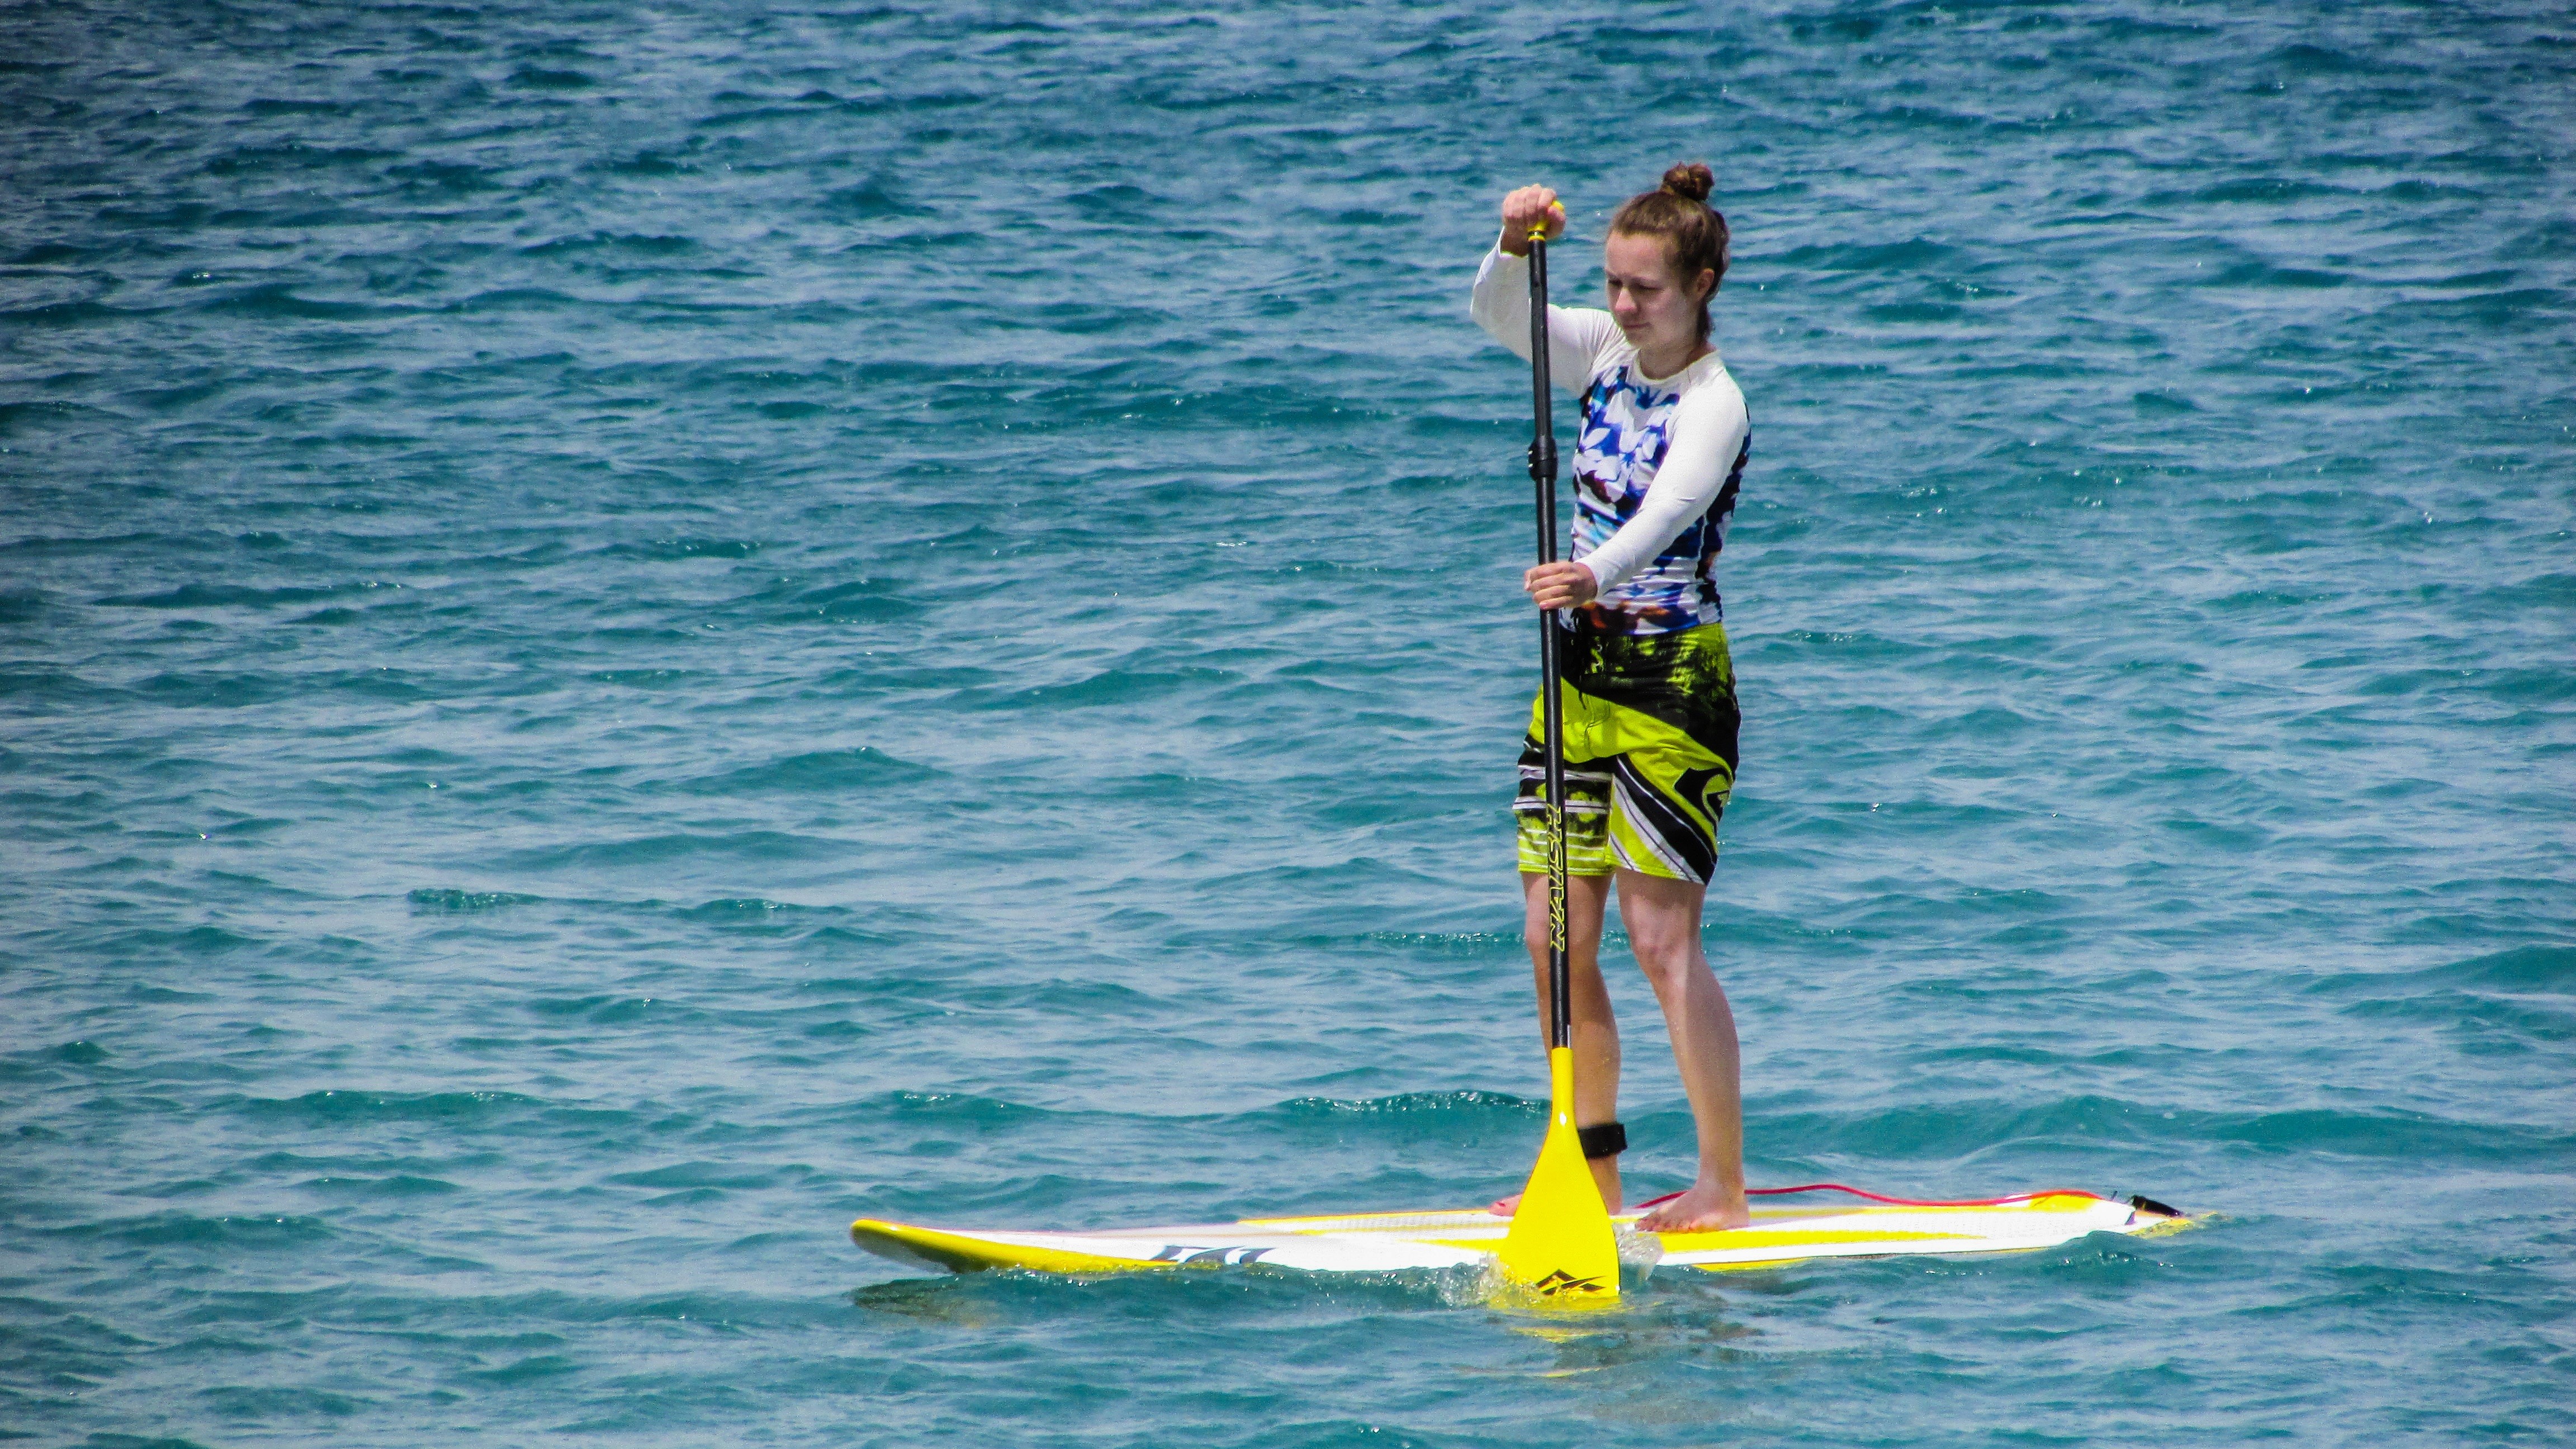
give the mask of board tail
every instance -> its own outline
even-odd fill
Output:
[[[1551,1099],[1549,1128],[1498,1257],[1506,1282],[1535,1292],[1555,1305],[1614,1299],[1619,1295],[1619,1262],[1615,1231],[1581,1148],[1573,1116],[1573,1062],[1570,1048],[1550,1049]]]

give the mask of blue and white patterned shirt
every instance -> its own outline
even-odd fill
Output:
[[[1749,455],[1749,421],[1741,391],[1714,352],[1667,378],[1645,377],[1635,351],[1607,311],[1549,306],[1551,375],[1570,392],[1581,378],[1582,420],[1570,461],[1576,501],[1571,557],[1591,569],[1601,585],[1599,597],[1575,612],[1577,627],[1596,632],[1662,633],[1719,621],[1723,608],[1713,574]],[[1528,261],[1494,250],[1488,252],[1475,282],[1470,316],[1517,355],[1529,356]]]

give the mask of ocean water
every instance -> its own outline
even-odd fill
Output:
[[[2084,3],[973,5],[16,0],[0,29],[0,1437],[46,1444],[1942,1445],[2576,1443],[2576,14],[2559,5]],[[1570,1322],[1502,1311],[1407,1278],[1324,1285],[1255,1270],[1092,1282],[925,1275],[856,1251],[852,1216],[1068,1226],[1485,1201],[1526,1170],[1544,1098],[1505,815],[1535,639],[1515,584],[1530,547],[1524,374],[1465,320],[1465,291],[1503,189],[1543,179],[1570,197],[1559,296],[1592,294],[1607,211],[1683,158],[1710,160],[1737,240],[1715,334],[1752,405],[1755,455],[1722,574],[1748,726],[1706,938],[1744,1030],[1752,1176],[1934,1196],[2078,1185],[2212,1213],[2199,1230],[2014,1256],[1657,1277],[1613,1315]],[[1649,998],[1613,939],[1638,1190],[1687,1179],[1689,1124]]]

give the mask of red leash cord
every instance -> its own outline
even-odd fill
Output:
[[[2077,1189],[2053,1189],[1986,1199],[1945,1201],[1908,1199],[1883,1195],[1836,1183],[1813,1183],[1803,1185],[1772,1188],[1747,1188],[1747,1196],[1789,1195],[1817,1191],[1834,1191],[1889,1205],[1928,1207],[1998,1206],[2030,1201],[2041,1197],[2074,1196],[2103,1201],[2100,1195]],[[1682,1192],[1676,1191],[1637,1205],[1643,1210],[1683,1196]]]

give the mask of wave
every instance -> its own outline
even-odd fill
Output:
[[[2318,1108],[2228,1112],[2143,1103],[2093,1095],[2074,1095],[2034,1104],[1974,1098],[1866,1112],[1759,1114],[1757,1135],[1766,1143],[1794,1144],[1797,1157],[1899,1163],[1966,1161],[1983,1155],[2120,1151],[2133,1160],[2212,1149],[2250,1155],[2325,1154],[2364,1160],[2499,1166],[2576,1161],[2576,1131],[2564,1127],[2462,1119],[2420,1112]]]
[[[608,545],[596,552],[603,557],[668,561],[707,558],[742,560],[753,558],[761,551],[763,544],[756,540],[674,537],[639,542]]]
[[[438,911],[478,913],[543,903],[545,897],[521,893],[423,887],[410,891],[406,899],[416,908]]]
[[[2305,989],[2316,993],[2388,997],[2401,992],[2442,990],[2471,991],[2483,989],[2505,992],[2576,996],[2576,943],[2534,943],[2411,971],[2335,973],[2317,978]]]
[[[547,92],[585,90],[599,84],[597,78],[586,72],[568,69],[522,66],[511,73],[506,82],[510,87]]]
[[[1265,1118],[1402,1118],[1411,1123],[1453,1117],[1484,1119],[1499,1117],[1518,1119],[1544,1114],[1546,1103],[1501,1093],[1479,1090],[1457,1090],[1440,1092],[1418,1092],[1363,1099],[1316,1097],[1296,1098],[1235,1120],[1259,1121]]]
[[[279,282],[256,285],[243,290],[215,295],[197,305],[194,310],[206,314],[256,319],[351,322],[414,316],[421,310],[412,305],[311,298],[297,294],[294,283]]]
[[[701,859],[777,862],[835,858],[845,855],[850,847],[831,838],[765,829],[726,832],[669,831],[617,840],[516,848],[499,854],[493,864],[509,870],[610,869]]]
[[[800,796],[823,792],[862,791],[898,782],[928,781],[942,774],[939,770],[894,756],[870,745],[835,749],[806,751],[685,781],[679,787],[695,794],[718,796],[788,792]]]
[[[620,233],[594,230],[524,246],[519,249],[522,255],[540,256],[608,251],[634,253],[647,256],[673,256],[705,251],[704,245],[692,237],[670,234]]]
[[[152,593],[102,596],[94,601],[100,607],[176,609],[234,607],[267,608],[310,603],[373,589],[374,585],[280,586],[267,588],[194,582]]]
[[[341,1236],[322,1219],[295,1215],[236,1215],[204,1216],[178,1211],[164,1211],[143,1215],[61,1225],[37,1230],[42,1236],[71,1240],[101,1240],[139,1245],[184,1245],[214,1247],[230,1252],[310,1252],[318,1245],[336,1242]]]

